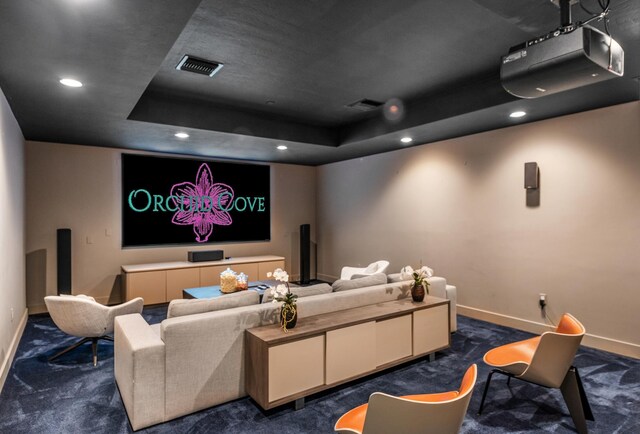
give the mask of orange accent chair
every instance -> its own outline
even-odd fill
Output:
[[[537,337],[501,346],[488,351],[484,357],[484,362],[488,365],[495,367],[488,375],[478,413],[480,415],[483,409],[485,400],[493,373],[506,374],[508,386],[512,377],[545,387],[560,389],[578,432],[583,433],[588,433],[585,419],[594,420],[577,368],[571,365],[585,333],[585,327],[572,315],[565,313],[554,332],[546,332]]]
[[[459,390],[441,393],[412,395],[397,397],[378,392],[373,393],[370,397],[368,403],[359,406],[344,414],[335,424],[335,431],[344,433],[375,434],[401,433],[405,434],[420,433],[458,433],[465,416],[477,378],[477,365],[473,364],[469,367],[464,376]]]

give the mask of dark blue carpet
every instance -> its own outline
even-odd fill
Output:
[[[435,363],[423,359],[365,379],[308,398],[304,409],[295,412],[290,405],[267,412],[262,411],[250,398],[244,398],[141,431],[147,433],[331,433],[335,422],[342,413],[366,401],[372,392],[381,391],[398,395],[451,390],[457,388],[465,370],[473,361],[479,365],[479,378],[462,431],[468,433],[489,433],[538,432],[571,433],[576,431],[559,391],[546,389],[514,380],[508,389],[505,377],[494,376],[483,416],[476,415],[488,369],[482,362],[483,353],[494,346],[530,337],[527,333],[459,316],[459,331],[452,336],[452,348],[437,354]],[[92,367],[90,345],[86,345],[49,364],[47,358],[76,340],[59,331],[47,315],[35,315],[30,317],[0,399],[0,433],[124,433],[132,432],[113,377],[113,345],[107,342],[100,342],[98,367]],[[640,361],[582,347],[574,364],[579,368],[596,420],[588,423],[592,433],[640,433]],[[146,307],[143,315],[151,323],[162,321],[166,314],[166,306]]]

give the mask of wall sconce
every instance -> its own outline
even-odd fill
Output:
[[[539,183],[539,170],[538,166],[536,162],[528,162],[524,164],[525,173],[524,176],[524,189],[538,189]]]

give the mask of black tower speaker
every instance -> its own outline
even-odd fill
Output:
[[[71,229],[67,228],[62,228],[57,230],[57,288],[58,294],[71,294]]]
[[[300,226],[300,284],[308,284],[310,281],[310,256],[311,252],[310,229],[310,224],[304,224]]]

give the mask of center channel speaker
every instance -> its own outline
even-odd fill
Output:
[[[300,226],[300,284],[310,284],[310,260],[311,252],[310,229],[310,224],[304,224]]]
[[[224,254],[223,250],[213,250],[209,251],[188,251],[188,262],[196,262],[217,261],[224,259]]]

